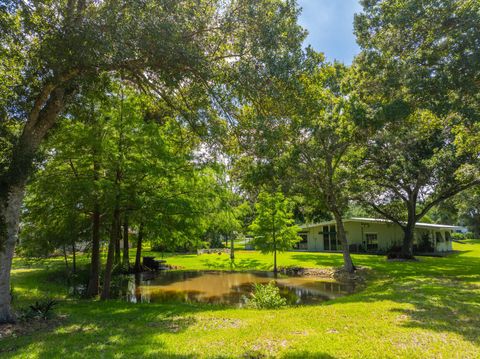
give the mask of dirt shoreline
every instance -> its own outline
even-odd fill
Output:
[[[308,277],[315,277],[338,280],[339,281],[348,281],[365,282],[368,270],[368,269],[364,267],[357,267],[354,273],[350,273],[346,272],[343,268],[307,268],[294,266],[292,267],[283,267],[279,268],[279,272],[283,274],[291,276]]]

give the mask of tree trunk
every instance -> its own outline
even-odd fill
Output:
[[[417,219],[416,206],[417,194],[414,190],[409,196],[409,200],[407,205],[407,209],[408,213],[407,222],[403,228],[404,236],[401,251],[399,257],[403,259],[414,259],[413,252],[413,246],[414,232]]]
[[[64,90],[52,84],[43,88],[40,94],[35,100],[22,132],[14,146],[7,170],[0,179],[0,322],[15,322],[15,316],[11,307],[10,278],[11,267],[18,235],[21,207],[26,183],[33,169],[33,159],[43,139],[54,124],[59,114],[63,108]],[[68,80],[69,76],[65,76],[64,81]],[[70,78],[76,75],[72,73]]]
[[[401,253],[400,252],[400,257],[404,259],[414,259],[413,250],[413,244],[415,225],[415,220],[414,216],[409,216],[406,226],[403,228],[404,234],[404,235]]]
[[[143,234],[144,236],[143,229],[144,225],[141,222],[139,229],[137,243],[136,254],[134,271],[137,273],[142,271],[141,256],[142,248]]]
[[[68,259],[67,257],[66,246],[67,245],[63,244],[63,247],[64,261],[67,273],[69,270]]]
[[[230,240],[231,245],[230,252],[230,259],[233,261],[235,259],[234,250],[234,240],[235,236],[233,234],[231,237],[231,242]]]
[[[276,276],[277,273],[277,252],[276,243],[276,239],[275,230],[273,233],[273,243],[274,261],[274,267],[273,271]]]
[[[277,272],[277,252],[275,248],[274,251],[274,268],[273,270],[274,274],[277,274],[278,270]]]
[[[101,299],[104,300],[109,299],[110,295],[110,291],[112,271],[114,262],[115,249],[115,245],[117,241],[118,237],[118,227],[119,213],[120,211],[117,204],[114,210],[112,221],[110,237],[107,256],[107,260],[105,269],[104,278],[103,289],[101,295]]]
[[[76,248],[75,239],[72,243],[72,271],[75,275],[76,271]]]
[[[94,209],[92,215],[92,247],[91,260],[90,275],[89,282],[87,290],[87,296],[91,297],[95,296],[99,294],[99,285],[100,265],[101,267],[100,258],[100,208],[98,203],[94,203]]]
[[[16,317],[11,307],[11,298],[10,275],[11,267],[14,254],[15,245],[17,241],[20,216],[20,211],[24,193],[24,185],[11,186],[0,184],[2,186],[0,189],[0,323],[10,323],[15,322]]]
[[[115,236],[115,252],[114,263],[116,264],[120,264],[121,262],[121,250],[120,246],[121,238],[121,228],[120,213],[118,210],[118,213],[114,212],[114,215],[117,215],[118,218],[115,219],[116,225],[117,223],[116,232],[117,232]]]
[[[92,216],[91,214],[92,230],[91,237],[92,241],[91,260],[89,281],[86,295],[89,297],[93,297],[99,295],[100,281],[99,279],[101,267],[100,250],[100,238],[101,218],[101,214],[98,195],[98,182],[100,178],[101,163],[99,159],[99,155],[102,138],[99,123],[95,121],[95,140],[94,145],[92,148],[93,172],[93,182],[95,186],[93,206]],[[94,117],[92,114],[92,120]]]
[[[348,242],[345,231],[343,221],[341,214],[337,211],[335,211],[334,214],[335,219],[337,228],[337,235],[339,240],[342,245],[342,250],[344,262],[344,269],[349,273],[353,273],[356,269],[351,258]]]
[[[125,211],[123,227],[123,254],[122,263],[125,269],[128,270],[130,265],[129,262],[129,229],[128,216],[126,211]]]

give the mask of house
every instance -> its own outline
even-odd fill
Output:
[[[461,226],[455,226],[454,229],[454,233],[466,234],[469,231],[467,227]]]
[[[388,220],[369,218],[361,218],[356,217],[344,220],[344,225],[349,246],[352,252],[385,252],[394,246],[401,246],[403,239],[403,231],[400,226]],[[302,239],[294,248],[298,250],[319,251],[341,251],[341,245],[336,236],[336,225],[334,220],[318,223],[301,225],[302,231],[298,233]],[[418,222],[416,226],[414,234],[414,249],[418,252],[446,252],[452,250],[451,234],[455,231],[456,227],[448,225],[423,223]]]

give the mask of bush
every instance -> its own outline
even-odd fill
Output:
[[[475,236],[473,232],[467,232],[465,233],[454,233],[452,234],[452,238],[455,240],[462,240],[475,239]]]
[[[50,299],[40,301],[36,301],[34,305],[31,305],[26,309],[22,315],[23,320],[40,319],[45,319],[43,320],[49,319],[53,316],[53,312],[54,308],[58,303],[57,301]]]
[[[452,233],[451,238],[454,240],[463,240],[465,239],[465,235],[462,233]]]
[[[274,280],[265,285],[255,283],[253,286],[253,291],[250,298],[246,298],[245,302],[247,307],[251,308],[260,309],[275,309],[280,308],[286,306],[287,303],[286,299],[280,296],[279,288],[276,286]]]
[[[400,245],[394,244],[387,250],[387,258],[390,259],[394,259],[401,258],[402,247]]]

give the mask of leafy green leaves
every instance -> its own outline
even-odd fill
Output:
[[[272,194],[262,190],[259,195],[255,206],[256,212],[256,217],[249,229],[254,237],[253,245],[264,253],[289,250],[294,246],[293,245],[301,239],[297,234],[301,229],[294,223],[292,211],[292,204],[280,191]]]

